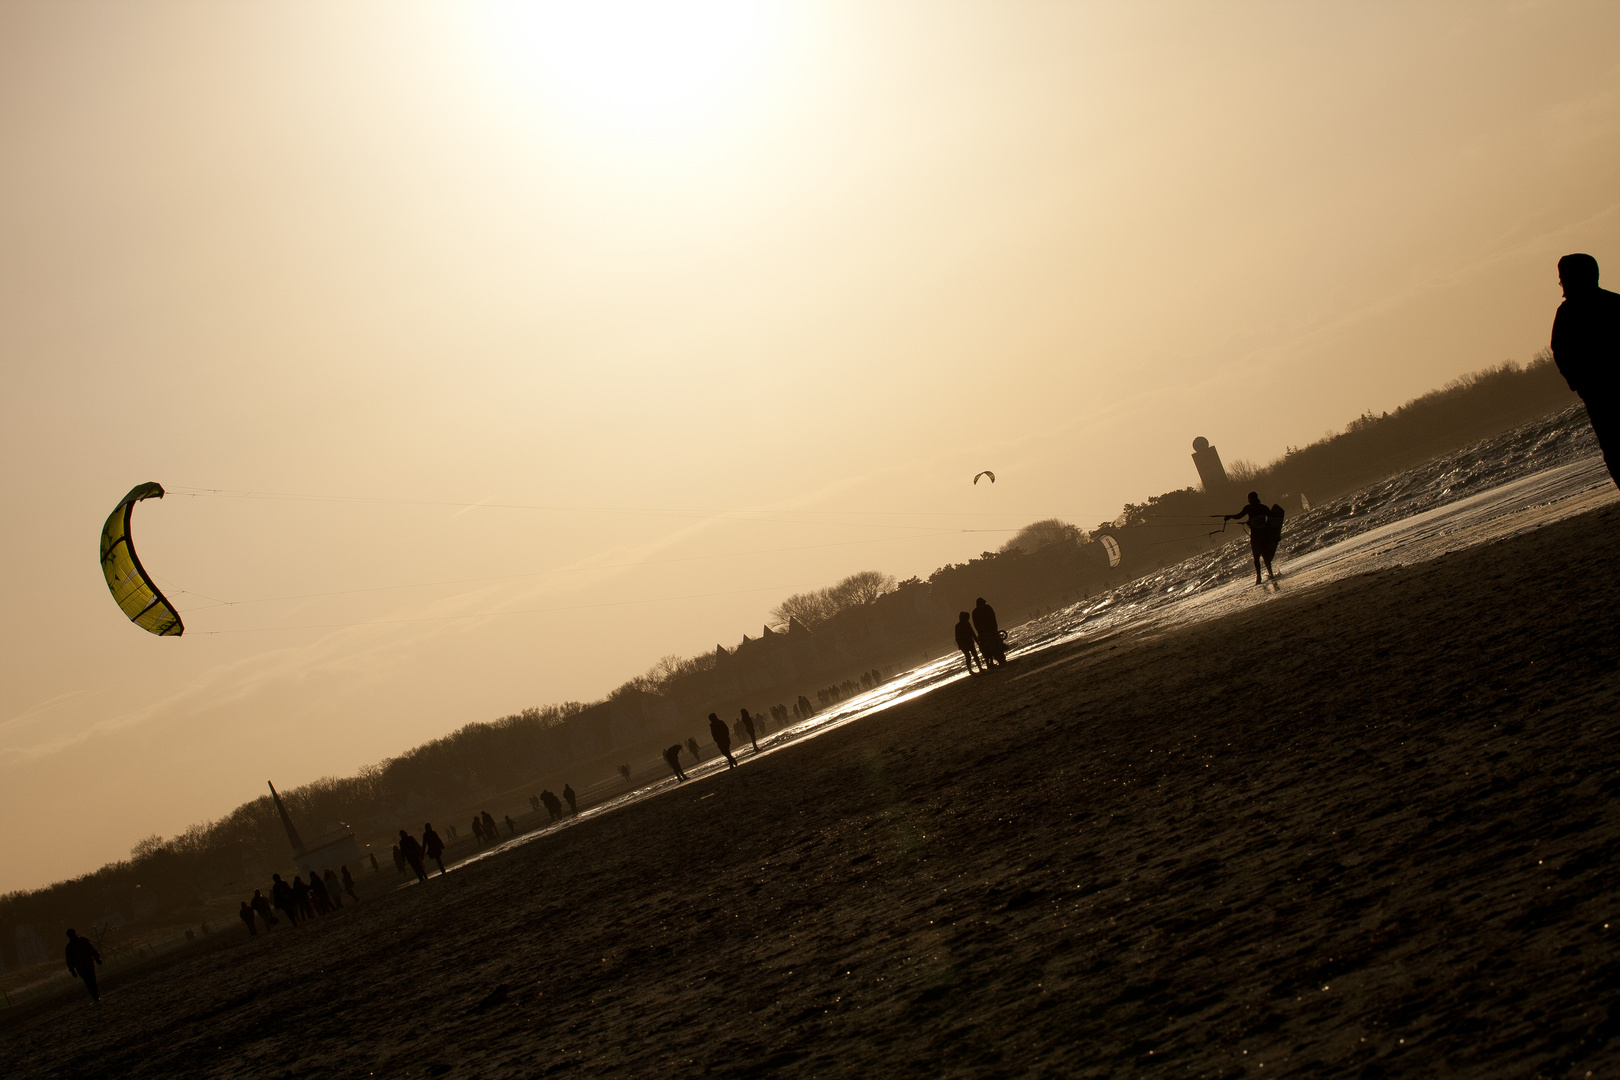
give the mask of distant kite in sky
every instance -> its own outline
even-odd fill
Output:
[[[975,475],[973,479],[973,484],[976,485],[980,477],[988,477],[992,484],[996,482],[995,474],[992,471],[986,470]]]
[[[142,628],[158,636],[181,636],[184,628],[178,613],[150,580],[133,548],[130,531],[133,506],[138,502],[150,498],[162,498],[165,492],[159,483],[149,482],[137,486],[116,506],[103,527],[100,543],[100,559],[105,578],[114,600],[129,619]]]

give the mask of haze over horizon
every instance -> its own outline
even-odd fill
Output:
[[[1543,349],[1558,301],[1557,257],[1587,250],[1620,281],[1620,8],[1605,4],[1284,5],[210,4],[0,4],[1,442],[7,501],[0,553],[13,573],[0,664],[0,809],[12,832],[0,890],[35,887],[125,857],[136,840],[218,816],[265,791],[355,770],[459,727],[551,702],[598,699],[667,653],[694,654],[757,632],[782,597],[871,567],[903,578],[998,547],[1022,524],[1055,515],[1090,529],[1129,501],[1194,484],[1191,439],[1260,463],[1477,369]],[[184,638],[154,639],[118,613],[93,558],[100,523],[125,491],[153,479],[176,493],[135,510],[140,556],[185,614]],[[285,500],[179,494],[206,490],[306,495]]]

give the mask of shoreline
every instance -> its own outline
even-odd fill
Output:
[[[326,920],[119,983],[86,1025],[88,1002],[66,999],[0,1033],[30,1075],[534,1075],[541,1072],[862,1075],[893,1070],[948,1075],[1106,1075],[1168,1067],[1180,1075],[1558,1074],[1615,1064],[1609,1001],[1620,967],[1606,924],[1620,902],[1608,867],[1620,847],[1615,705],[1620,702],[1620,590],[1603,572],[1620,564],[1620,508],[1606,506],[1521,535],[1292,592],[1213,620],[1049,651],[997,677],[961,680],[733,772],[700,780]]]

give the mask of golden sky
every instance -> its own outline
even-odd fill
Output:
[[[1609,3],[1303,4],[738,4],[66,3],[0,3],[0,563],[11,572],[0,627],[0,811],[9,837],[0,890],[34,886],[125,856],[134,840],[222,814],[265,789],[348,772],[463,725],[551,701],[598,698],[666,653],[690,654],[755,633],[782,596],[870,567],[909,577],[1000,545],[1017,525],[1055,515],[1091,528],[1130,501],[1194,483],[1192,437],[1258,463],[1475,369],[1543,348],[1557,302],[1556,258],[1583,249],[1620,274],[1620,6]],[[142,558],[186,614],[186,637],[158,640],[131,626],[112,604],[94,558],[101,520],[128,489],[150,479],[169,487],[334,496],[344,501],[180,497],[140,505],[133,529]]]

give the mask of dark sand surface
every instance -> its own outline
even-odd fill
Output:
[[[1620,689],[1620,509],[1609,508],[1436,560],[1292,592],[1217,621],[1030,656],[1007,672],[959,683],[787,750],[335,916],[113,983],[98,1010],[79,996],[17,1014],[0,1029],[0,1058],[8,1075],[230,1077],[712,1075],[1614,1076],[1620,1067],[1617,693]]]

